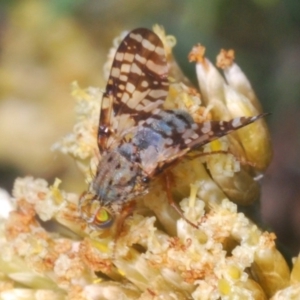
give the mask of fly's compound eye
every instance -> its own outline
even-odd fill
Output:
[[[80,213],[82,217],[93,229],[97,229],[101,228],[102,229],[107,228],[111,226],[114,220],[112,213],[111,213],[107,207],[103,207],[98,199],[94,197],[96,196],[90,193],[84,193],[81,197],[80,199],[79,206]]]
[[[103,207],[101,207],[97,212],[95,215],[93,225],[99,228],[107,228],[111,226],[114,220],[112,215],[108,210],[107,208]]]

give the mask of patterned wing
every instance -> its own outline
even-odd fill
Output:
[[[153,115],[144,122],[138,129],[137,133],[133,139],[133,143],[137,148],[140,155],[141,166],[146,174],[151,177],[159,173],[190,151],[198,148],[216,139],[251,123],[264,116],[265,114],[252,117],[243,117],[235,118],[229,121],[208,121],[201,124],[195,123],[192,118],[187,112],[180,110],[165,110]]]
[[[137,125],[138,121],[147,119],[152,114],[158,111],[167,96],[169,87],[168,78],[168,68],[165,53],[162,42],[158,36],[153,32],[147,29],[140,28],[130,32],[121,43],[116,53],[112,66],[106,89],[102,101],[98,132],[98,145],[101,152],[116,147],[124,135]]]
[[[195,149],[200,147],[218,138],[226,135],[231,132],[250,124],[267,115],[269,113],[263,113],[257,116],[249,117],[238,117],[233,119],[229,121],[208,121],[201,124],[197,124],[197,128],[195,129],[196,135],[192,138],[185,141],[190,149]]]

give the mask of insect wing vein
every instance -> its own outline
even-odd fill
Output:
[[[156,34],[147,29],[139,28],[129,33],[121,43],[116,53],[112,66],[105,93],[102,102],[98,133],[98,143],[100,151],[102,152],[108,149],[112,149],[118,145],[128,131],[136,126],[139,121],[145,120],[155,112],[159,111],[168,94],[169,83],[168,82],[168,67],[162,42]]]

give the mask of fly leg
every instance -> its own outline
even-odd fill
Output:
[[[172,178],[171,180],[171,175],[169,172],[165,172],[164,176],[166,189],[167,198],[170,205],[180,216],[182,218],[189,224],[193,227],[197,229],[198,229],[198,226],[193,223],[186,218],[183,213],[179,206],[174,202],[171,191],[171,184]]]
[[[114,241],[113,254],[113,260],[115,257],[117,246],[117,244],[122,232],[124,224],[125,221],[128,216],[131,215],[134,210],[135,206],[135,201],[131,201],[129,202],[123,206],[119,216],[118,214],[118,218],[116,223],[115,221],[114,235],[115,235]]]
[[[243,159],[245,158],[238,157],[229,151],[223,150],[217,150],[215,151],[210,152],[196,153],[188,154],[186,157],[189,159],[193,159],[201,157],[213,155],[218,154],[226,154],[226,155],[230,154],[234,156],[236,160],[242,164],[243,165],[248,165],[255,168],[256,166],[257,168],[257,164],[254,163],[250,161]]]

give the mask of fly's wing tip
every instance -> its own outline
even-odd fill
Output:
[[[254,116],[251,118],[251,122],[253,122],[260,119],[265,117],[269,115],[271,115],[271,113],[269,112],[265,112],[263,113],[262,113],[258,115]]]

